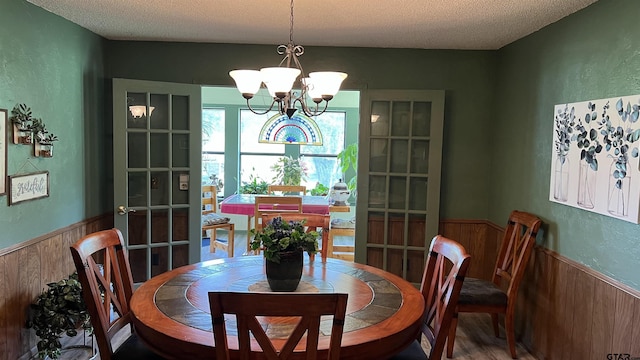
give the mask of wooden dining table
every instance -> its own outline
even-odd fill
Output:
[[[255,213],[255,196],[267,196],[265,195],[243,194],[233,194],[223,200],[220,204],[220,212],[230,214],[247,215],[247,248],[245,255],[250,253],[250,246],[251,236],[248,230],[252,229],[252,219]],[[302,198],[302,213],[312,213],[326,215],[330,213],[330,199],[326,196],[314,196],[304,195]]]
[[[270,292],[264,272],[264,256],[256,255],[214,260],[184,266],[151,278],[135,291],[130,303],[136,333],[150,348],[169,359],[215,359],[215,347],[208,301],[208,291]],[[310,260],[305,256],[302,279],[296,292],[348,293],[347,315],[344,326],[340,359],[384,359],[397,353],[413,341],[419,332],[425,306],[422,294],[410,283],[395,275],[374,267],[336,259]],[[286,325],[261,319],[264,326],[270,326],[273,334],[287,332]],[[321,331],[319,346],[321,356],[327,355],[329,334]],[[228,326],[229,345],[231,351],[238,351],[235,330]],[[297,348],[294,359],[304,359],[304,338]]]

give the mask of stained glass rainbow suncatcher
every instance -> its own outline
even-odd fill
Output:
[[[290,118],[286,115],[277,114],[271,117],[263,126],[260,133],[259,138],[259,143],[297,144],[312,145],[322,146],[323,140],[319,127],[313,119],[298,112]]]

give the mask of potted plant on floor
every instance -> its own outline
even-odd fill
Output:
[[[261,231],[250,230],[254,238],[250,244],[252,250],[256,251],[261,249],[264,251],[266,276],[270,287],[273,291],[295,291],[301,278],[303,261],[303,250],[313,255],[319,251],[317,241],[318,233],[314,231],[305,232],[304,222],[290,221],[285,221],[280,217],[276,217],[265,225]]]
[[[69,278],[47,284],[48,289],[39,295],[36,300],[30,307],[31,311],[30,318],[27,323],[27,327],[35,329],[37,335],[40,339],[37,344],[38,354],[41,358],[49,357],[56,360],[61,354],[62,345],[60,341],[63,334],[72,337],[77,335],[79,327],[91,334],[93,331],[89,315],[83,298],[81,285],[76,271]]]

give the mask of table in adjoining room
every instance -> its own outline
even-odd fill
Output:
[[[248,217],[247,222],[247,254],[250,251],[249,246],[250,240],[251,242],[249,231],[252,227],[252,219],[255,213],[255,196],[265,196],[267,195],[240,194],[234,194],[224,199],[220,204],[220,212],[231,214],[245,215]],[[302,196],[302,213],[313,213],[325,215],[329,214],[329,198],[325,196]]]

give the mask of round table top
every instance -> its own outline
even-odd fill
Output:
[[[137,333],[148,345],[168,358],[184,359],[197,358],[215,358],[215,352],[208,298],[208,291],[269,291],[264,272],[264,257],[260,255],[216,260],[185,266],[152,278],[135,291],[130,304]],[[349,294],[342,342],[341,359],[373,359],[384,358],[398,352],[413,340],[418,334],[425,304],[422,294],[411,284],[397,276],[370,266],[334,259],[309,261],[306,255],[302,278],[297,292],[340,292]],[[328,343],[328,335],[321,332],[320,347]],[[236,329],[228,329],[228,336],[233,337]]]

